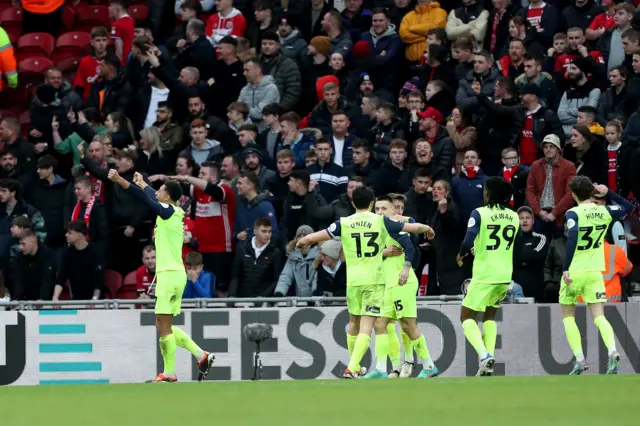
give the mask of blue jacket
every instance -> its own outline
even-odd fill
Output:
[[[319,191],[328,204],[330,203],[338,197],[341,193],[346,193],[348,180],[348,174],[346,169],[332,162],[330,162],[321,167],[317,162],[307,168],[310,175],[311,179],[318,182]]]
[[[391,90],[394,94],[397,90],[397,79],[398,61],[403,60],[404,50],[404,45],[396,30],[395,26],[391,24],[387,31],[381,36],[376,36],[372,29],[368,32],[362,33],[361,40],[367,42],[371,47],[374,55],[370,69],[369,74],[376,90],[385,89]],[[384,50],[385,54],[381,55]]]
[[[214,275],[206,271],[202,270],[199,275],[198,279],[195,283],[189,280],[187,282],[183,295],[183,299],[202,298],[210,298],[215,297],[216,289],[216,280]]]
[[[275,149],[278,153],[280,150],[287,149],[291,150],[294,155],[296,166],[298,168],[304,168],[306,154],[311,148],[315,144],[315,140],[309,135],[300,131],[300,135],[297,141],[296,141],[290,145],[286,146],[281,145]]]
[[[246,241],[248,241],[254,236],[253,231],[255,221],[259,218],[265,218],[269,219],[272,225],[272,240],[276,242],[278,234],[278,226],[275,211],[272,205],[268,200],[268,196],[260,194],[249,203],[243,196],[238,196],[236,209],[234,239],[239,232],[246,231],[248,235]]]
[[[484,185],[488,177],[481,169],[473,178],[469,178],[462,171],[459,176],[454,176],[452,180],[452,192],[453,198],[459,209],[461,219],[465,224],[468,220],[473,210],[484,205]]]

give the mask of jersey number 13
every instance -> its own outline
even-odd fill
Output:
[[[350,236],[355,240],[356,246],[357,258],[365,257],[373,257],[377,256],[380,250],[380,247],[376,240],[380,234],[377,232],[366,232],[361,234],[359,233],[354,233]],[[364,236],[366,240],[366,246],[364,247],[365,251],[363,252],[362,240]]]

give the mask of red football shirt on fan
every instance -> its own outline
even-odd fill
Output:
[[[612,191],[617,192],[617,152],[621,144],[619,143],[615,149],[610,147],[609,146],[607,150],[608,156],[608,188]]]
[[[111,38],[114,40],[122,40],[123,46],[123,55],[121,59],[121,65],[125,65],[132,47],[132,43],[134,38],[135,28],[135,21],[129,15],[125,15],[114,21],[111,28]]]
[[[578,55],[577,53],[565,53],[557,56],[554,66],[554,72],[560,72],[564,74],[566,73],[566,69],[569,65]],[[587,53],[597,62],[601,64],[605,64],[604,58],[600,52],[596,50],[592,50]]]
[[[83,90],[83,102],[87,102],[91,88],[91,85],[95,82],[99,75],[100,71],[100,65],[102,61],[91,55],[89,55],[82,58],[80,62],[73,82],[74,86],[81,87]]]
[[[531,26],[535,28],[539,33],[541,30],[541,23],[542,17],[546,4],[543,2],[540,7],[536,8],[529,7],[527,11],[527,16],[526,18],[529,22]]]
[[[533,138],[533,113],[531,113],[526,115],[522,129],[519,143],[520,163],[524,165],[530,165],[537,160],[539,150]]]
[[[191,219],[190,219],[185,216],[184,221],[184,230],[185,234],[187,233],[191,233],[193,237],[193,230],[195,226],[195,222]],[[184,259],[185,261],[187,255],[192,252],[195,251],[189,244],[183,244],[182,257],[184,262]]]
[[[615,13],[607,16],[607,12],[603,12],[595,17],[591,23],[588,27],[589,29],[596,30],[600,28],[609,29],[616,25],[614,19]]]
[[[208,195],[198,188],[192,186],[192,198],[196,200],[195,226],[193,230],[193,236],[198,240],[198,251],[201,253],[214,253],[233,252],[233,234],[235,221],[236,203],[235,195],[232,189],[228,186],[224,184],[219,185],[224,194],[223,199],[219,201],[214,200],[212,196]]]
[[[155,272],[151,274],[144,265],[143,265],[136,270],[136,288],[138,293],[147,293],[150,286],[153,281],[155,276]],[[149,295],[154,295],[155,291],[153,289]]]

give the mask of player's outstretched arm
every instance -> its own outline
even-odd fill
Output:
[[[424,224],[418,223],[404,223],[401,232],[404,232],[416,234],[425,234],[428,239],[430,240],[434,238],[435,234],[433,230],[430,226]]]
[[[134,175],[134,181],[135,185],[133,185],[118,175],[117,171],[111,170],[109,173],[109,178],[113,181],[119,183],[122,187],[130,192],[134,196],[146,204],[152,211],[165,220],[170,218],[174,211],[174,207],[170,205],[158,202],[155,193],[152,188],[147,185],[141,174],[136,172]]]
[[[618,220],[632,212],[634,208],[633,204],[623,197],[616,193],[608,189],[608,194],[610,201],[616,204],[616,205],[607,206],[609,212],[614,220]]]
[[[224,201],[225,195],[224,190],[220,186],[192,176],[178,175],[180,176],[171,176],[170,178],[177,181],[192,185],[202,191],[206,194],[212,196],[214,201]]]
[[[323,231],[318,231],[311,234],[305,236],[299,240],[296,245],[299,248],[319,243],[331,239],[332,237],[327,230],[321,230]]]

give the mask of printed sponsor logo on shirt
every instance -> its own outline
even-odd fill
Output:
[[[366,307],[365,311],[370,313],[379,314],[380,312],[380,308],[375,306],[370,306],[370,305]]]

